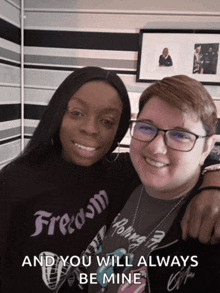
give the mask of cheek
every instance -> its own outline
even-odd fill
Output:
[[[134,166],[136,166],[138,162],[140,159],[141,153],[141,149],[140,142],[136,141],[132,139],[130,145],[130,154],[131,160]]]
[[[102,124],[103,123],[99,124],[99,133],[98,137],[99,139],[102,143],[103,146],[104,144],[106,149],[108,147],[110,149],[117,133],[119,125],[119,120],[118,123],[109,128],[105,128],[107,127]]]
[[[173,173],[177,174],[181,174],[182,177],[186,177],[191,176],[196,172],[199,164],[197,158],[196,154],[192,155],[188,153],[179,153],[181,154],[176,154],[176,156],[172,156],[171,159],[171,164],[172,168],[170,168],[170,173],[173,174]]]
[[[68,141],[69,137],[67,133],[66,134],[66,129],[63,127],[61,127],[59,133],[59,137],[62,148],[63,150],[63,148],[67,148],[68,145]]]
[[[115,130],[108,131],[104,130],[100,136],[99,135],[101,142],[102,140],[102,145],[104,145],[105,149],[108,151],[111,147],[113,142],[116,135],[117,129],[113,129]]]
[[[65,127],[63,123],[63,121],[60,127],[59,134],[59,136],[60,140],[63,145],[63,139],[65,138],[65,134],[66,130],[65,132]]]
[[[62,122],[59,133],[59,135],[62,146],[64,142],[69,140],[73,134],[74,132],[74,127],[72,125],[71,121],[69,121],[66,119],[65,118]]]
[[[79,122],[74,120],[70,118],[66,115],[67,116],[64,116],[60,129],[64,133],[68,134],[69,136],[73,133],[80,128],[80,126]]]

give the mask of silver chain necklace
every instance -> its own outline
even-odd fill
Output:
[[[180,200],[176,203],[174,207],[171,208],[171,209],[157,225],[152,229],[150,233],[146,236],[145,241],[146,242],[147,238],[148,240],[151,235],[152,237],[152,235],[159,226],[165,222],[165,221],[171,214],[180,204],[186,197],[188,194],[188,193],[186,194],[180,198]],[[132,230],[134,230],[134,224],[136,220],[137,215],[141,201],[144,189],[144,185],[143,184],[141,191],[136,208],[132,223]],[[131,255],[133,255],[134,252],[139,246],[133,248],[130,248],[131,244],[131,241],[129,240],[128,254]]]

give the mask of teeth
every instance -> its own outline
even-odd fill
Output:
[[[148,158],[146,158],[146,160],[150,165],[158,167],[162,167],[167,165],[167,164],[155,161]]]
[[[75,144],[76,146],[85,150],[89,151],[93,151],[96,149],[92,147],[88,147],[81,145],[80,145],[76,143]]]

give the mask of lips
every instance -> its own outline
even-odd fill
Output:
[[[119,287],[118,293],[124,293],[122,292],[131,293],[140,293],[145,292],[146,281],[147,269],[146,267],[142,267],[140,268],[135,270],[131,270],[130,274],[132,275],[132,281],[133,282],[129,283],[127,281]],[[140,274],[140,277],[137,284],[134,283],[134,273]]]
[[[148,158],[150,157],[145,157],[145,161],[150,165],[158,168],[164,167],[169,165],[168,164],[158,161]]]

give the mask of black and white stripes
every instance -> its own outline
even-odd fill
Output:
[[[175,14],[132,13],[109,13],[94,11],[59,11],[59,9],[38,11],[27,9],[25,13],[24,48],[24,133],[25,143],[30,138],[40,119],[52,95],[57,87],[71,71],[84,66],[99,66],[116,72],[123,80],[129,93],[133,113],[137,113],[139,96],[148,83],[136,83],[139,32],[140,28],[160,28],[163,21],[163,28],[188,28],[189,24],[196,26],[195,29],[208,28],[213,21],[213,28],[219,21],[219,15],[182,15],[180,24],[180,16]],[[4,4],[0,13],[0,167],[20,153],[21,125],[21,55],[20,36],[21,32],[19,18],[21,13],[17,7],[10,5],[10,2],[1,0]],[[220,113],[220,86],[205,86],[215,101]],[[129,135],[127,134],[122,144],[129,144]],[[219,121],[217,131],[220,139],[220,123]]]

